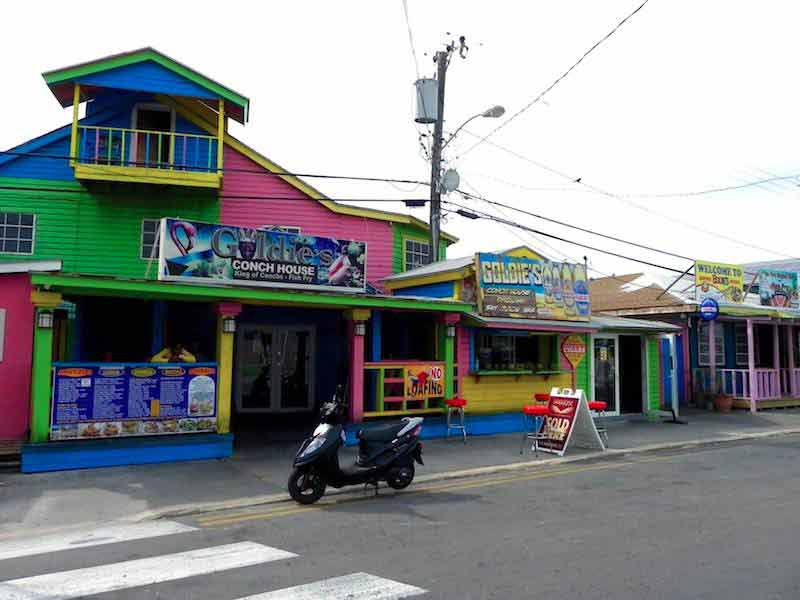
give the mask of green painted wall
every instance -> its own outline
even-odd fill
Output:
[[[589,334],[583,334],[582,336],[587,347],[587,351],[586,355],[576,369],[576,389],[584,389],[587,399],[591,399],[593,395],[593,390],[590,390],[590,362],[592,359],[592,355]]]
[[[409,237],[423,240],[427,240],[429,234],[427,230],[408,224],[393,223],[393,254],[392,267],[393,273],[398,273],[403,271],[403,252],[404,250],[403,237]],[[446,258],[446,250],[448,243],[444,240],[440,240],[439,256],[439,260]]]
[[[659,338],[654,336],[650,336],[646,338],[647,355],[647,387],[648,391],[647,406],[648,411],[653,411],[660,410],[661,406],[661,400],[660,379],[661,375],[660,364],[660,357]]]
[[[142,220],[173,216],[219,223],[219,203],[216,192],[166,187],[123,185],[98,185],[90,190],[75,182],[12,179],[0,178],[0,188],[12,186],[25,189],[0,189],[0,211],[27,212],[36,214],[34,255],[0,254],[0,261],[10,261],[34,259],[58,259],[63,261],[63,272],[138,278],[156,278],[157,266],[154,262],[148,270],[148,261],[140,258]]]

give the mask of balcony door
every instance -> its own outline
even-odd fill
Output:
[[[174,130],[174,113],[167,107],[155,104],[141,104],[134,107],[133,120],[133,127],[136,131],[135,138],[135,155],[136,166],[157,168],[169,165],[170,159],[171,134]]]

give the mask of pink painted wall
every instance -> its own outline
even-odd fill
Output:
[[[28,429],[33,329],[33,307],[30,301],[31,286],[28,274],[0,275],[0,309],[5,309],[6,313],[2,360],[0,364],[0,439],[11,440],[24,440]]]
[[[304,234],[359,240],[367,242],[367,280],[380,288],[379,280],[392,274],[392,226],[390,222],[337,214],[306,195],[275,175],[267,175],[268,171],[236,151],[226,146],[224,152],[225,169],[237,169],[256,170],[260,173],[242,173],[228,170],[224,175],[221,205],[221,221],[225,224],[252,227],[267,225],[299,226]],[[244,196],[263,196],[278,197],[287,199],[229,198],[225,195]]]
[[[469,374],[470,368],[470,332],[469,328],[460,325],[457,326],[456,349],[456,354],[455,359],[458,366],[458,390],[460,395],[462,388],[462,384],[463,378]]]

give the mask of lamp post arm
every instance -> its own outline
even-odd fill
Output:
[[[473,120],[483,115],[483,111],[473,116],[468,119],[457,128],[449,137],[444,143],[442,147],[442,150],[453,140],[460,131],[462,129],[469,123]]]

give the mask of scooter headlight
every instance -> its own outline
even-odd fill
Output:
[[[305,456],[314,452],[320,448],[324,444],[325,440],[324,436],[317,436],[308,444],[301,454],[301,456]]]

